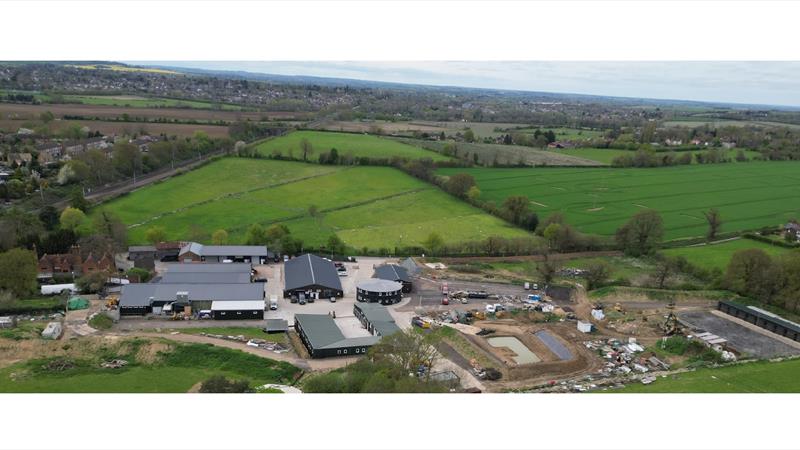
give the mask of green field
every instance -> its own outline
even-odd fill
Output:
[[[726,268],[731,257],[736,251],[741,250],[755,248],[763,250],[772,256],[778,256],[791,250],[788,249],[749,239],[744,238],[715,244],[676,248],[663,250],[663,253],[670,256],[682,256],[695,265],[707,269],[712,269],[717,268],[724,271]]]
[[[301,157],[300,144],[302,139],[307,139],[311,142],[314,152],[310,157],[310,161],[317,161],[318,155],[336,148],[340,157],[351,154],[355,157],[386,158],[399,157],[409,159],[431,158],[435,161],[443,161],[451,159],[438,153],[389,139],[382,138],[374,135],[315,131],[297,131],[287,135],[257,144],[256,150],[263,155],[270,155],[273,151],[278,150],[285,156],[291,153],[297,158]]]
[[[203,109],[217,109],[233,111],[238,111],[243,109],[240,105],[222,104],[202,101],[160,98],[155,98],[132,96],[98,96],[76,95],[64,95],[63,98],[66,102],[93,105],[144,108],[180,108]]]
[[[588,148],[572,148],[568,149],[548,150],[554,153],[573,156],[599,162],[610,166],[616,156],[633,155],[633,151],[618,149]],[[745,156],[749,161],[760,155],[759,152],[751,150],[743,150]],[[738,149],[731,149],[727,151],[727,157],[733,161],[737,154]],[[705,153],[707,150],[691,150],[687,151],[693,155],[699,153]],[[675,152],[678,157],[686,151],[676,152]],[[692,159],[692,164],[696,164],[696,160]],[[663,155],[660,151],[657,155]]]
[[[249,380],[253,387],[269,383],[289,384],[300,369],[286,363],[260,357],[236,350],[199,344],[170,344],[156,356],[142,359],[136,351],[143,345],[141,339],[101,348],[100,355],[87,353],[82,357],[60,357],[71,362],[75,366],[61,371],[43,370],[50,359],[30,360],[14,364],[0,370],[0,392],[7,393],[175,393],[186,392],[197,383],[216,375],[223,375],[229,378]],[[100,362],[117,358],[128,361],[128,366],[117,369],[107,369],[100,367]]]
[[[695,371],[671,375],[666,378],[659,377],[655,382],[649,385],[638,384],[631,384],[622,389],[609,392],[633,393],[800,393],[800,358],[787,361],[777,362],[759,362],[743,364],[713,369],[699,369]]]
[[[101,207],[116,213],[129,226],[130,243],[145,243],[144,234],[149,227],[157,225],[165,227],[169,239],[187,239],[193,227],[202,229],[208,234],[219,228],[228,230],[231,243],[243,242],[246,229],[252,223],[268,224],[282,222],[307,245],[317,246],[326,242],[334,232],[351,247],[376,249],[418,245],[432,232],[437,232],[449,243],[481,239],[491,236],[520,237],[529,234],[448,195],[428,184],[411,177],[396,169],[385,167],[324,166],[284,161],[225,158],[170,180],[144,188],[105,204]],[[310,205],[316,205],[322,214],[312,218],[307,212]]]
[[[448,168],[437,171],[443,175],[465,172],[474,176],[482,193],[482,198],[500,204],[511,195],[524,195],[530,198],[532,209],[544,217],[555,212],[563,212],[568,222],[584,232],[610,236],[635,213],[647,208],[658,210],[664,219],[667,239],[704,236],[708,228],[702,212],[714,207],[718,208],[724,221],[723,232],[752,229],[783,223],[792,218],[800,216],[800,205],[786,200],[800,197],[800,185],[797,174],[800,166],[797,162],[752,162],[745,164],[727,164],[680,166],[648,169],[570,168],[538,168],[506,169],[480,168],[466,169]]]
[[[495,163],[502,165],[519,165],[538,166],[542,165],[553,166],[598,166],[602,164],[592,160],[554,151],[538,149],[526,146],[495,144],[457,142],[455,144],[458,149],[458,156],[473,161],[476,154],[478,159],[478,164],[485,165],[491,165]],[[406,138],[391,138],[397,141],[429,149],[441,153],[447,145],[455,142],[451,141],[434,141]]]
[[[573,141],[584,140],[589,140],[601,137],[604,135],[605,131],[563,127],[557,128],[540,127],[539,129],[544,132],[549,130],[554,132],[558,141],[567,140]],[[515,130],[517,131],[525,133],[533,134],[537,128],[524,128],[526,129]]]

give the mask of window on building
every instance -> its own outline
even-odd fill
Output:
[[[347,354],[347,349],[344,349],[343,352],[345,354]]]
[[[359,353],[359,349],[357,347],[355,350],[356,355],[357,354]]]

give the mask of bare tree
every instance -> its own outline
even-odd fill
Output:
[[[302,155],[304,161],[307,161],[308,157],[312,155],[314,151],[312,143],[306,138],[303,138],[300,142],[300,147]]]
[[[709,225],[709,229],[707,235],[707,239],[710,241],[716,237],[720,230],[723,222],[722,223],[720,212],[716,208],[712,208],[712,209],[703,213]]]

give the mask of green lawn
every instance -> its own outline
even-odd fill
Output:
[[[265,155],[270,155],[273,151],[278,150],[284,155],[292,154],[297,158],[301,157],[300,144],[302,139],[307,139],[311,142],[314,152],[311,156],[311,161],[317,161],[319,154],[336,148],[340,156],[351,154],[355,157],[386,158],[397,157],[412,159],[430,158],[436,161],[445,161],[451,158],[435,152],[396,141],[372,135],[316,131],[297,131],[287,135],[262,142],[256,146],[258,152]]]
[[[800,162],[752,162],[744,164],[695,165],[645,169],[571,168],[533,168],[511,169],[477,168],[468,169],[452,168],[440,169],[438,173],[444,175],[465,172],[474,176],[482,193],[482,198],[500,204],[511,195],[524,195],[530,198],[532,207],[542,218],[556,212],[563,212],[567,220],[581,231],[603,235],[611,235],[636,212],[649,208],[659,211],[664,219],[667,239],[704,236],[708,228],[702,212],[716,206],[722,214],[724,232],[753,229],[769,225],[777,225],[800,215],[800,205],[786,200],[800,197],[800,185],[797,178]]]
[[[731,257],[735,251],[755,248],[763,250],[771,256],[777,256],[792,250],[753,240],[743,238],[715,244],[676,248],[663,250],[663,253],[670,256],[682,256],[695,265],[707,269],[711,269],[718,268],[724,271],[729,263]]]
[[[41,313],[45,313],[64,310],[63,299],[59,295],[27,299],[18,299],[0,305],[0,315],[9,314],[25,314],[33,312]]]
[[[260,357],[236,350],[199,344],[174,344],[157,362],[138,362],[133,353],[118,356],[129,362],[128,366],[120,369],[103,369],[99,363],[108,358],[88,354],[85,359],[71,359],[76,366],[60,372],[49,372],[41,369],[48,360],[33,360],[22,362],[0,370],[0,392],[7,393],[173,393],[186,392],[195,384],[216,375],[223,375],[229,378],[250,380],[252,386],[274,383],[289,384],[300,369],[286,363]]]
[[[431,232],[436,231],[449,243],[480,239],[491,236],[521,237],[529,234],[448,195],[430,185],[389,167],[362,167],[324,166],[285,161],[226,158],[170,180],[144,188],[106,204],[101,207],[114,212],[129,226],[129,242],[143,244],[145,231],[152,226],[164,226],[169,239],[187,239],[193,228],[199,228],[209,234],[220,227],[229,231],[231,244],[243,242],[247,227],[254,223],[268,224],[280,222],[287,224],[294,235],[300,237],[306,245],[319,246],[335,232],[351,247],[377,249],[420,244]],[[307,212],[310,205],[316,205],[322,214],[312,218]]]
[[[655,382],[649,385],[645,385],[638,383],[629,385],[620,390],[614,390],[609,392],[635,393],[800,393],[800,359],[778,362],[758,362],[713,369],[700,369],[663,378],[659,377]]]

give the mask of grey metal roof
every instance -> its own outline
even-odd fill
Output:
[[[194,242],[190,242],[181,249],[180,254],[182,254],[190,251],[195,254],[202,256],[268,256],[267,246],[226,245],[206,245]]]
[[[393,318],[385,306],[374,303],[357,303],[353,306],[360,310],[366,319],[373,327],[380,336],[388,336],[400,330]]]
[[[420,272],[420,268],[418,264],[410,257],[408,257],[400,263],[400,267],[401,266],[406,269],[407,273],[410,275],[415,275]]]
[[[410,282],[411,280],[409,274],[405,267],[393,264],[387,264],[376,267],[372,278],[377,278],[385,280]]]
[[[215,284],[250,283],[251,281],[249,270],[245,272],[178,272],[167,271],[160,279],[160,283],[165,284]]]
[[[285,290],[290,290],[302,288],[308,286],[317,285],[341,291],[342,287],[338,273],[333,263],[327,260],[311,254],[305,254],[298,257],[291,259],[284,264],[284,286]]]
[[[165,265],[166,272],[171,274],[178,273],[250,273],[251,267],[246,264],[222,263],[171,263]]]
[[[288,331],[288,321],[284,319],[266,319],[265,329],[269,332],[282,331]]]
[[[300,325],[306,336],[314,349],[334,348],[352,346],[371,346],[378,342],[380,338],[377,336],[369,336],[346,339],[332,317],[322,314],[295,314],[295,319]]]
[[[169,301],[176,300],[178,292],[187,292],[189,301],[225,301],[264,300],[264,283],[208,284],[183,284],[144,283],[123,285],[120,300],[120,307],[145,306],[151,306],[151,296],[153,301]]]
[[[361,281],[357,284],[357,288],[371,292],[394,292],[402,290],[402,284],[398,282],[386,279],[374,278]]]
[[[155,246],[131,246],[127,249],[129,253],[134,252],[155,252],[156,250]]]

